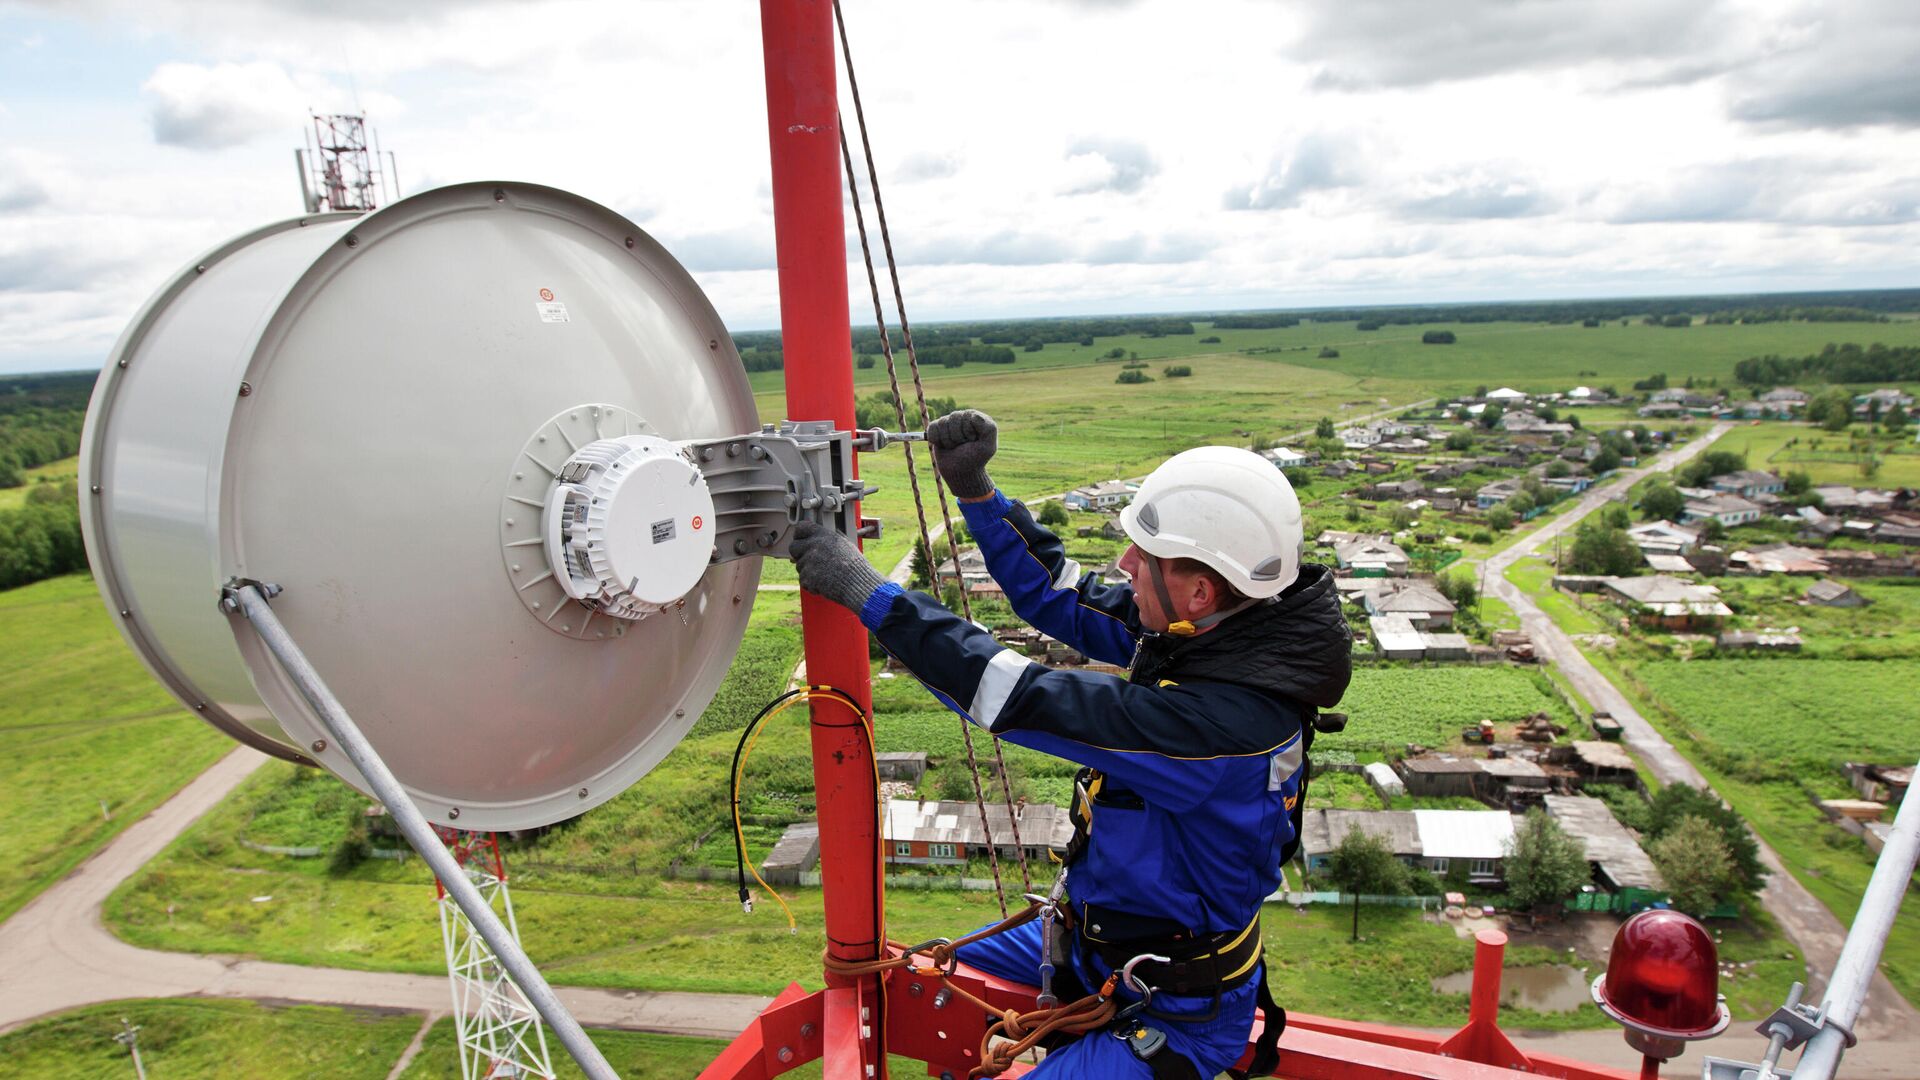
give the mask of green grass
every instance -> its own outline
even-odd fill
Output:
[[[1854,580],[1847,583],[1869,601],[1868,607],[1856,608],[1827,607],[1802,603],[1801,598],[1810,582],[1808,578],[1775,575],[1766,577],[1717,579],[1723,600],[1735,611],[1737,626],[1779,628],[1798,627],[1804,642],[1803,654],[1842,659],[1874,659],[1920,656],[1920,579],[1884,578]]]
[[[19,509],[24,503],[27,494],[39,483],[55,483],[76,477],[78,472],[78,457],[71,457],[23,471],[24,484],[10,488],[0,488],[0,511]]]
[[[1714,448],[1744,455],[1750,467],[1781,472],[1804,471],[1818,484],[1839,484],[1890,488],[1920,486],[1920,445],[1916,445],[1911,434],[1863,439],[1858,442],[1847,433],[1830,433],[1804,423],[1769,422],[1756,425],[1741,425],[1724,436]],[[1870,477],[1861,465],[1869,456],[1878,462]]]
[[[1409,742],[1432,747],[1457,743],[1462,729],[1487,718],[1505,724],[1544,710],[1562,722],[1572,719],[1567,709],[1537,673],[1506,666],[1434,667],[1365,666],[1355,669],[1353,681],[1340,707],[1350,718],[1345,731],[1316,738],[1315,753],[1333,750],[1400,753]]]
[[[1569,634],[1588,634],[1608,631],[1611,625],[1607,620],[1584,605],[1579,600],[1552,587],[1551,581],[1556,572],[1552,564],[1536,556],[1527,556],[1513,564],[1506,572],[1507,579],[1527,594],[1556,625]]]
[[[0,1078],[43,1080],[96,1080],[101,1077],[131,1077],[134,1071],[128,1050],[114,1041],[123,1017],[138,1027],[138,1044],[146,1074],[154,1080],[242,1077],[335,1077],[347,1080],[384,1080],[422,1024],[417,1014],[321,1006],[260,1004],[249,1001],[194,999],[136,999],[87,1006],[44,1019],[0,1037]]]
[[[186,712],[150,676],[123,643],[89,577],[74,575],[0,593],[0,730],[0,829],[4,829],[6,858],[0,860],[0,919],[9,915],[180,788],[232,746],[227,739]]]
[[[1639,662],[1589,651],[1588,655],[1777,853],[1790,873],[1845,924],[1853,920],[1875,859],[1862,842],[1829,822],[1815,804],[1816,799],[1855,797],[1837,769],[1842,759],[1908,762],[1920,755],[1920,715],[1906,689],[1920,662],[1798,659]],[[1886,942],[1880,969],[1909,1001],[1920,1000],[1920,905],[1905,903]]]

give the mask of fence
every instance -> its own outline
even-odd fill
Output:
[[[1351,905],[1354,900],[1353,894],[1345,894],[1335,891],[1290,891],[1277,893],[1267,898],[1268,903],[1284,903],[1297,906],[1312,904]],[[1403,895],[1398,896],[1361,894],[1358,898],[1361,906],[1386,906],[1419,908],[1423,911],[1445,907],[1443,898],[1435,896]]]

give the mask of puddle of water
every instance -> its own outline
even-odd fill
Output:
[[[1570,1012],[1589,1000],[1590,973],[1567,965],[1535,965],[1507,968],[1503,970],[1501,993],[1503,1006],[1520,1007],[1543,1013]],[[1431,980],[1435,992],[1466,994],[1471,992],[1473,972],[1468,970]]]

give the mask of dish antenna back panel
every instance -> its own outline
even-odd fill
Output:
[[[373,213],[307,216],[260,229],[209,252],[160,289],[117,343],[93,397],[82,447],[83,529],[99,588],[136,653],[181,702],[236,739],[284,759],[315,762],[368,790],[258,636],[218,607],[222,587],[236,581],[269,581],[285,589],[273,609],[429,818],[479,830],[524,829],[571,817],[623,791],[671,750],[712,698],[741,640],[758,581],[758,559],[706,562],[713,528],[761,538],[755,554],[783,549],[786,516],[699,480],[699,450],[759,426],[754,400],[726,329],[688,273],[636,226],[590,201],[537,185],[476,183],[432,190]],[[603,440],[626,453],[613,477],[572,460]],[[588,494],[548,513],[563,472]],[[564,587],[548,554],[577,571]],[[727,524],[700,519],[716,497]],[[667,580],[642,580],[630,567],[659,571]]]

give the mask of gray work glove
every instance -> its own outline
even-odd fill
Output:
[[[865,558],[853,541],[837,531],[813,521],[801,521],[794,526],[789,549],[802,588],[858,613],[875,590],[885,581]]]
[[[994,488],[985,468],[997,449],[997,426],[991,417],[977,410],[966,409],[953,412],[934,420],[927,428],[927,440],[933,451],[936,465],[947,486],[958,498],[976,498],[991,494]]]

